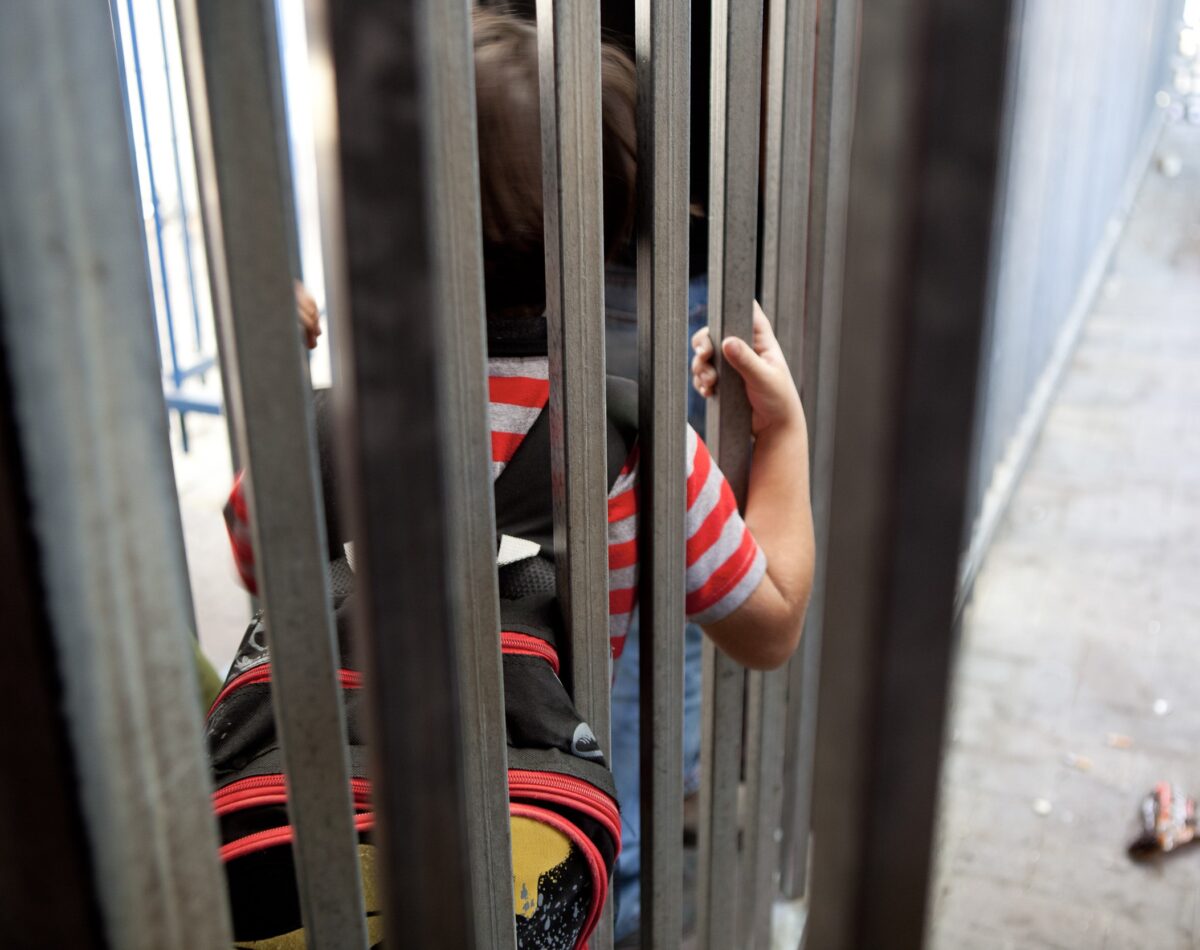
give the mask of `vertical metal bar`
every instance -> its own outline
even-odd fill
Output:
[[[550,400],[555,517],[555,541],[560,597],[569,628],[573,696],[577,705],[604,748],[608,750],[608,700],[611,683],[607,601],[600,593],[607,589],[606,402],[603,350],[603,261],[600,116],[599,7],[554,0],[538,0],[538,24],[545,204],[546,281],[551,391]]]
[[[679,946],[682,940],[683,663],[686,488],[686,389],[680,385],[680,357],[686,350],[688,283],[688,213],[690,145],[690,0],[638,0],[636,11],[636,53],[639,94],[639,199],[638,279],[640,496],[639,504],[641,581],[639,595],[641,650],[640,717],[642,946],[647,949]]]
[[[599,5],[571,0],[538,0],[537,8],[544,198],[547,314],[549,351],[551,456],[554,512],[554,539],[559,597],[568,630],[571,688],[577,708],[593,730],[606,756],[610,750],[611,659],[608,635],[607,570],[606,397],[604,351],[603,218],[600,104]],[[611,944],[611,914],[606,912],[593,940],[602,949]]]
[[[204,244],[204,253],[214,327],[226,325],[231,301],[228,272],[222,252],[220,213],[214,170],[211,165],[212,137],[208,119],[208,96],[204,81],[203,55],[195,22],[195,0],[175,0],[175,15],[193,155]],[[231,409],[233,405],[232,366],[225,366],[218,346],[218,359],[224,414],[232,468],[236,472],[242,468],[239,423]]]
[[[711,333],[717,342],[729,335],[750,339],[756,282],[762,34],[762,3],[717,0],[713,4],[709,267]],[[739,875],[738,838],[739,829],[738,800],[743,728],[744,669],[705,640],[703,669],[704,695],[701,798],[699,838],[700,862],[697,900],[700,947],[714,950],[736,946]],[[729,481],[740,507],[744,503],[750,460],[750,410],[741,379],[735,372],[724,372],[719,397],[709,403],[706,430],[716,461]]]
[[[132,4],[132,0],[126,0],[125,12],[134,67],[134,73],[143,146],[146,157],[146,171],[155,230],[155,246],[171,363],[172,384],[179,388],[184,378],[179,364],[168,273],[162,231],[162,224],[144,91],[138,37]],[[119,25],[114,18],[113,27],[119,38]],[[120,44],[118,42],[118,54],[122,56]]]
[[[816,7],[816,0],[772,0],[769,10],[768,66],[766,99],[761,302],[771,321],[798,383],[802,383],[804,300],[806,271]],[[741,903],[741,946],[748,948],[769,946],[772,905],[778,889],[783,793],[788,681],[787,668],[768,672],[753,671],[747,674],[746,733],[747,817]]]
[[[822,640],[832,458],[841,330],[841,304],[846,213],[856,74],[856,46],[861,0],[821,0],[818,13],[815,79],[805,317],[803,334],[802,393],[810,429],[812,498],[816,549],[816,570],[800,652],[789,664],[788,719],[785,740],[785,801],[783,811],[783,895],[795,899],[804,894],[811,822],[811,794],[818,700],[818,675]]]
[[[288,244],[288,178],[280,162],[279,59],[271,1],[180,3],[178,7],[182,34],[193,30],[202,55],[203,83],[207,93],[208,129],[202,140],[212,151],[197,158],[207,206],[222,228],[211,237],[228,279],[229,300],[219,307],[222,364],[232,396],[231,413],[237,418],[241,457],[248,466],[257,581],[271,632],[273,701],[287,777],[301,913],[310,943],[323,948],[362,948],[367,942],[350,795],[344,720],[336,674],[337,662],[325,554],[327,550],[312,421],[311,395],[296,318]]]
[[[495,549],[494,497],[482,487],[491,484],[484,298],[473,57],[469,7],[465,0],[425,3],[421,31],[428,53],[431,206],[439,210],[431,216],[436,278],[437,326],[442,335],[438,347],[445,376],[445,436],[449,534],[451,601],[459,606],[457,639],[467,835],[475,910],[476,946],[498,950],[515,945],[507,756]]]
[[[181,235],[184,250],[196,348],[201,346],[201,326],[191,242],[177,131],[175,101],[168,48],[163,0],[157,0],[156,7],[159,29],[160,46],[164,67],[164,86],[167,99],[171,136],[174,175],[178,200]]]
[[[62,713],[59,664],[45,633],[51,625],[38,568],[37,544],[30,527],[29,495],[18,449],[18,434],[11,413],[15,400],[7,369],[0,359],[0,576],[5,577],[5,595],[0,600],[0,628],[5,631],[5,662],[0,665],[0,713],[6,722],[21,725],[0,730],[0,760],[10,764],[0,772],[0,839],[6,843],[0,851],[0,939],[10,946],[34,940],[42,945],[97,950],[104,946],[103,928],[92,880],[92,869],[67,724]],[[4,324],[4,301],[0,294],[0,324]]]
[[[0,97],[0,279],[3,297],[0,331],[11,377],[12,397],[52,639],[63,679],[61,700],[70,733],[107,945],[125,948],[224,948],[231,942],[195,692],[192,629],[178,510],[170,459],[140,205],[108,9],[102,4],[49,0],[34,4],[6,4],[0,12],[0,86],[22,93]]]
[[[935,807],[953,636],[953,602],[962,535],[980,342],[987,302],[1010,2],[981,4],[968,0],[890,0],[863,6],[861,80],[850,167],[843,330],[851,345],[840,350],[838,397],[827,574],[814,797],[814,836],[807,944],[814,947],[921,946],[924,934]]]
[[[276,145],[283,182],[285,201],[284,211],[286,219],[287,249],[293,279],[300,280],[303,275],[301,259],[298,217],[296,209],[297,197],[293,175],[293,147],[288,97],[283,72],[284,51],[281,42],[281,28],[282,12],[279,0],[270,0],[274,24],[272,34],[275,44],[274,53],[278,60],[279,79],[272,90],[275,114],[280,117],[279,124],[276,130]]]
[[[487,581],[481,551],[494,552],[494,537],[483,538],[486,504],[450,494],[464,490],[478,500],[491,481],[478,461],[481,366],[477,227],[471,190],[438,225],[450,189],[471,185],[474,144],[462,112],[469,73],[453,73],[452,57],[463,55],[462,20],[439,21],[426,4],[310,4],[310,52],[319,84],[316,129],[326,212],[337,212],[340,199],[327,173],[339,168],[344,217],[325,218],[331,299],[339,311],[338,432],[356,555],[359,639],[368,662],[372,760],[388,937],[404,947],[512,947],[511,876],[497,881],[503,859],[491,858],[486,892],[476,893],[476,882],[488,877],[468,865],[488,847],[507,851],[492,797],[487,815],[467,817],[467,787],[475,808],[479,782],[490,781],[492,796],[505,793],[495,744],[502,720],[487,724],[488,773],[464,759],[464,732],[482,727],[477,717],[499,707],[495,669],[494,587]],[[458,652],[477,678],[461,687],[489,691],[460,707]],[[449,467],[471,457],[471,486]],[[451,562],[472,544],[470,574]],[[458,522],[450,514],[451,504],[473,509]],[[466,262],[445,259],[453,247],[472,258]],[[336,125],[330,97],[334,66],[336,70]],[[467,842],[481,826],[493,839]],[[507,893],[507,920],[499,915],[500,894]],[[473,637],[484,641],[476,654],[465,641]],[[452,141],[466,154],[445,154]],[[461,319],[458,337],[446,325]],[[444,369],[459,360],[455,376]]]

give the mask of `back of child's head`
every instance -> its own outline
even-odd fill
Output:
[[[476,7],[473,14],[475,71],[485,282],[488,315],[538,315],[545,308],[545,274],[537,32],[534,23],[491,9]],[[636,73],[626,54],[606,42],[601,53],[604,234],[606,257],[611,257],[627,243],[632,231],[636,198]]]

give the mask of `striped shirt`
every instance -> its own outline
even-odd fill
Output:
[[[697,433],[689,426],[687,434],[686,549],[685,609],[689,620],[705,624],[723,619],[742,605],[759,584],[766,570],[766,559],[738,512],[730,486]],[[548,361],[544,356],[529,357],[489,359],[489,408],[493,480],[500,476],[549,400]],[[620,656],[637,601],[638,575],[638,452],[635,444],[608,496],[609,634],[614,658]],[[239,475],[225,512],[238,572],[249,590],[254,591],[253,557],[247,514]]]

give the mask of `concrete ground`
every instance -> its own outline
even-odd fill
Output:
[[[932,899],[932,947],[942,950],[985,948],[1200,948],[1200,845],[1146,865],[1135,865],[1124,854],[1141,798],[1161,779],[1177,781],[1193,795],[1200,790],[1200,452],[1200,127],[1169,127],[1023,478],[982,570],[966,615],[944,776],[939,862]],[[1182,172],[1173,172],[1168,154],[1182,158]]]

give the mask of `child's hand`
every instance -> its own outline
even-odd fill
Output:
[[[306,347],[311,350],[316,347],[318,339],[322,332],[320,325],[319,310],[314,299],[300,281],[295,281],[295,295],[298,315]]]
[[[769,428],[781,428],[803,421],[803,411],[798,393],[781,349],[768,320],[756,301],[754,305],[752,347],[736,337],[727,337],[722,343],[723,358],[743,377],[752,411],[751,428],[756,438]],[[692,379],[694,388],[707,399],[716,393],[718,375],[714,363],[714,347],[707,327],[703,327],[692,336],[692,346],[695,353],[692,363]]]

